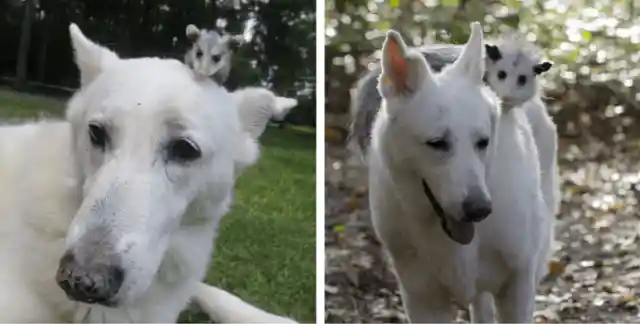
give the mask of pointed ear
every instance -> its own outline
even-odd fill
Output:
[[[402,95],[410,95],[416,92],[418,88],[425,80],[431,76],[431,71],[424,57],[420,54],[409,50],[400,34],[393,30],[389,30],[382,48],[382,72],[379,78],[378,88],[381,95],[386,98]]]
[[[485,51],[488,58],[494,62],[499,60],[503,57],[498,47],[494,45],[486,44],[485,45]]]
[[[193,42],[197,42],[200,36],[200,31],[195,25],[191,24],[187,26],[185,32],[187,38],[193,43]]]
[[[538,64],[533,67],[533,70],[536,75],[539,75],[543,73],[548,71],[552,66],[553,65],[551,62],[545,61],[545,62]]]
[[[485,50],[483,38],[483,33],[481,25],[477,22],[470,23],[471,29],[471,33],[468,42],[464,47],[459,57],[451,67],[451,71],[468,78],[475,82],[481,83],[485,70],[484,52]]]
[[[248,133],[244,131],[240,131],[238,140],[237,144],[237,149],[236,154],[234,160],[234,168],[236,175],[236,177],[240,175],[242,171],[254,164],[258,161],[260,154],[260,149],[258,144],[254,138]]]
[[[297,106],[298,102],[296,99],[284,97],[276,96],[275,101],[276,110],[279,112],[286,111],[291,109]]]
[[[243,34],[239,34],[237,35],[227,35],[223,36],[223,42],[226,42],[228,47],[229,48],[233,50],[237,49],[239,47],[245,43],[245,38]]]
[[[91,82],[101,73],[112,64],[117,63],[120,59],[115,53],[93,42],[86,37],[75,23],[71,23],[69,27],[70,36],[75,56],[75,61],[80,71],[81,81],[81,86],[85,86]]]

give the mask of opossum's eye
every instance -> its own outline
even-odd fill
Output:
[[[211,57],[213,63],[216,64],[221,60],[221,55],[217,54],[213,55]]]
[[[507,75],[505,71],[501,70],[500,70],[497,75],[497,76],[499,80],[503,80],[505,79]]]
[[[99,149],[104,151],[106,147],[108,140],[108,135],[106,130],[103,126],[96,123],[90,123],[89,126],[89,131],[88,129],[90,139],[93,146]]]
[[[476,143],[476,148],[479,150],[484,150],[488,147],[489,143],[489,138],[480,138]]]
[[[189,139],[185,138],[180,138],[171,141],[167,148],[167,154],[168,159],[173,161],[180,162],[187,162],[192,161],[198,159],[201,155],[201,151],[197,144]]]
[[[446,152],[450,149],[450,145],[448,141],[446,139],[442,138],[436,138],[426,141],[426,144],[433,149]]]
[[[203,52],[201,50],[197,50],[196,52],[196,56],[199,60],[203,55]]]
[[[517,84],[520,86],[522,86],[526,83],[527,79],[528,78],[524,75],[519,75],[517,80]]]

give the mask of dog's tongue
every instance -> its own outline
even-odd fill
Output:
[[[450,238],[460,244],[464,245],[468,245],[472,240],[474,236],[474,223],[466,222],[460,222],[453,219],[449,217],[445,217],[446,221],[442,225],[445,232]]]

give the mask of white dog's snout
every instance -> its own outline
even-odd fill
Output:
[[[479,189],[477,189],[470,192],[471,194],[467,196],[464,200],[462,204],[462,208],[463,214],[462,221],[467,222],[478,222],[484,220],[492,211],[492,202],[490,198],[487,193]]]

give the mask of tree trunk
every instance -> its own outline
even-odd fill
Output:
[[[31,38],[31,30],[33,14],[35,9],[35,0],[25,0],[24,5],[24,15],[21,30],[21,35],[17,59],[16,82],[16,88],[21,89],[26,88],[28,67],[28,57]]]
[[[43,27],[41,38],[41,43],[39,48],[38,67],[37,78],[39,82],[45,83],[46,62],[47,56],[47,51],[50,35],[51,22],[55,21],[54,20],[53,12],[45,12],[45,18],[42,25]]]

